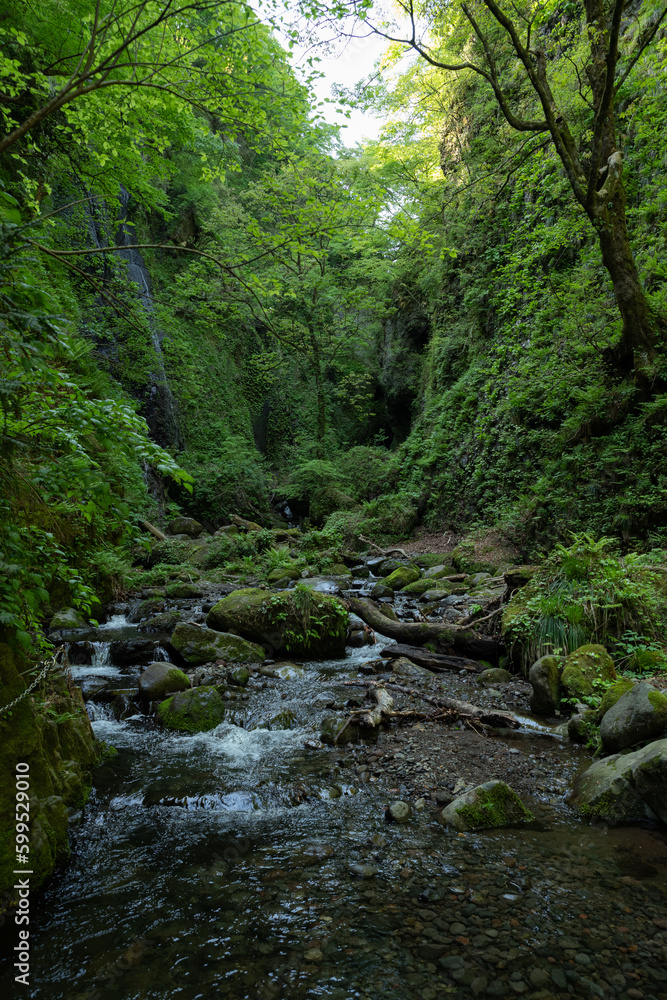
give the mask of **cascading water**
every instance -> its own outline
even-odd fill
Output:
[[[106,642],[94,641],[92,644],[94,652],[91,658],[91,667],[95,668],[107,666],[111,664],[111,654],[110,656],[111,642]]]

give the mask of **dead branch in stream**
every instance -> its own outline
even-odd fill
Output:
[[[385,686],[387,690],[396,691],[421,700],[433,705],[439,709],[448,709],[463,720],[472,720],[481,724],[501,728],[516,729],[520,727],[519,721],[510,713],[491,709],[487,709],[454,699],[443,697],[436,697],[429,695],[415,688],[409,688],[388,682]],[[343,681],[344,686],[358,686],[377,691],[376,681]]]
[[[486,668],[483,663],[463,657],[434,653],[419,647],[398,644],[383,648],[380,653],[380,657],[394,659],[400,657],[405,657],[417,665],[437,673],[465,670],[471,672],[480,672]]]

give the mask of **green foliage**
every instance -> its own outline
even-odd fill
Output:
[[[664,574],[646,563],[645,558],[632,554],[622,557],[611,553],[612,539],[604,538],[597,541],[587,534],[574,535],[570,547],[557,545],[552,554],[542,565],[531,581],[514,595],[503,616],[504,639],[524,665],[528,666],[542,655],[558,651],[568,654],[586,642],[613,644],[622,651],[637,633],[663,645],[667,640],[667,588]]]

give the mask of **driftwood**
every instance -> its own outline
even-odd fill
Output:
[[[472,672],[479,672],[485,669],[484,665],[475,660],[457,656],[433,653],[419,647],[398,644],[381,650],[380,656],[390,658],[404,657],[416,664],[437,673],[448,671],[457,671],[464,670]]]
[[[405,687],[397,684],[387,683],[385,689],[399,692],[422,700],[440,709],[449,710],[461,719],[476,721],[494,727],[516,729],[520,728],[520,723],[511,713],[485,708],[442,696],[438,697],[428,695],[418,689]],[[373,681],[348,681],[343,683],[347,686],[359,686],[372,689],[376,686]]]
[[[397,553],[406,558],[409,558],[408,554],[401,548],[392,548],[384,549],[362,535],[357,536],[360,541],[370,546],[382,555],[388,556]]]
[[[379,633],[405,644],[421,646],[427,643],[434,643],[441,648],[453,648],[467,656],[497,661],[500,651],[499,643],[490,637],[482,636],[468,630],[462,630],[448,624],[433,622],[406,622],[394,621],[384,616],[377,605],[368,599],[351,598],[347,602],[350,610]]]
[[[168,541],[168,536],[145,519],[141,519],[139,523],[140,523],[142,527],[150,533],[157,539],[161,541]]]
[[[387,718],[393,717],[393,699],[384,686],[369,686],[369,694],[375,704],[369,709],[360,709],[352,713],[334,739],[334,745],[337,744],[339,738],[349,725],[355,723],[370,728],[376,728]]]

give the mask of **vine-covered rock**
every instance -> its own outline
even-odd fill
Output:
[[[266,655],[262,646],[247,641],[237,635],[188,623],[178,623],[171,637],[170,644],[177,655],[187,663],[195,666],[219,659],[242,663],[262,662]]]
[[[225,703],[215,686],[201,686],[187,691],[180,692],[161,702],[158,708],[158,718],[168,728],[189,733],[209,731],[221,723],[225,714]]]
[[[249,588],[236,591],[219,601],[209,612],[206,621],[211,629],[223,631],[232,630],[276,653],[285,652],[298,656],[321,658],[344,655],[348,613],[342,602],[335,597],[300,586],[293,590],[270,593],[262,589]]]
[[[525,806],[515,791],[503,781],[495,780],[484,783],[452,801],[440,814],[440,820],[445,824],[459,831],[487,829],[525,824],[533,821],[534,816]]]

